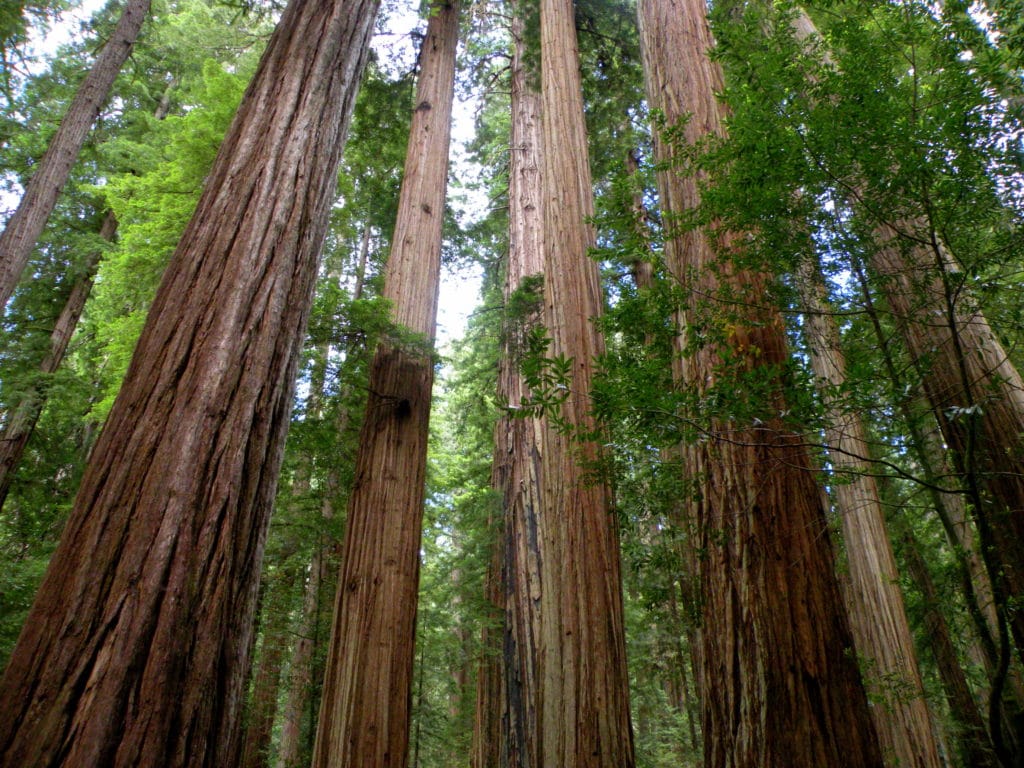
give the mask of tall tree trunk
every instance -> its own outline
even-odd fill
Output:
[[[930,644],[950,711],[958,727],[956,735],[960,743],[966,766],[973,768],[997,768],[1000,764],[996,757],[988,732],[957,655],[948,624],[939,607],[940,599],[927,566],[920,552],[909,525],[903,525],[903,549],[910,574],[924,598],[925,608],[924,619]]]
[[[492,486],[501,496],[502,519],[495,544],[495,556],[489,577],[493,601],[504,610],[504,627],[493,639],[498,663],[488,662],[481,671],[473,768],[533,768],[539,756],[537,712],[540,584],[540,557],[537,516],[540,508],[540,466],[541,446],[540,421],[533,417],[518,417],[506,410],[496,423]],[[542,274],[544,266],[541,172],[541,95],[531,83],[524,55],[523,10],[520,5],[512,22],[511,115],[509,187],[509,247],[504,288],[504,301],[508,308],[528,277]],[[528,329],[541,320],[535,310],[523,317],[505,317],[498,377],[498,400],[514,410],[528,393],[520,371]],[[489,635],[484,646],[490,650]]]
[[[866,668],[867,685],[876,703],[871,710],[887,762],[904,767],[939,768],[941,761],[933,733],[895,561],[876,482],[870,473],[870,450],[861,416],[845,407],[837,394],[846,382],[846,365],[839,333],[816,260],[807,259],[802,265],[798,281],[805,312],[804,323],[810,361],[826,410],[825,443],[837,480],[830,489],[841,519],[849,573],[848,608],[858,657]]]
[[[350,498],[335,610],[313,764],[318,768],[404,766],[408,758],[409,722],[428,428],[434,363],[425,351],[384,343],[377,349],[370,372],[369,398],[356,461],[354,486]],[[393,302],[393,321],[432,341],[435,333],[441,245],[458,35],[458,6],[453,2],[435,6],[421,50],[419,81],[392,248],[385,277],[384,296]]]
[[[150,0],[129,0],[111,37],[104,46],[79,88],[47,150],[28,183],[17,208],[0,235],[0,311],[5,307],[12,294],[76,161],[87,136],[106,100],[114,81],[131,51],[150,9]]]
[[[336,174],[376,12],[376,0],[324,2],[293,0],[282,16],[211,171],[196,210],[165,273],[122,388],[90,458],[74,508],[0,686],[0,763],[23,766],[95,765],[232,766],[238,758],[238,726],[264,542],[290,410],[301,343],[336,182]]]
[[[40,382],[25,394],[9,414],[0,436],[0,508],[4,504],[26,446],[34,431],[45,402],[47,379]],[[47,378],[53,375],[61,364],[92,287],[98,265],[103,253],[99,247],[88,254],[82,267],[82,274],[74,284],[51,333],[49,349],[39,365],[40,374]],[[99,237],[108,242],[112,241],[117,231],[118,221],[111,210],[106,215],[101,225]]]
[[[1007,614],[1020,658],[1024,657],[1024,549],[1019,543],[1024,540],[1024,383],[980,310],[960,287],[960,269],[926,223],[899,222],[895,227],[884,223],[878,227],[879,243],[870,260],[906,346],[921,375],[921,385],[953,457],[955,467],[965,478],[996,593],[1005,593]],[[920,242],[932,243],[931,247],[921,247]]]
[[[597,464],[601,456],[590,399],[594,359],[603,353],[603,343],[591,321],[603,311],[597,266],[588,256],[596,235],[587,220],[594,214],[572,1],[541,0],[542,174],[545,268],[545,319],[551,336],[550,355],[571,360],[565,401],[555,406],[567,429],[559,426],[549,414],[542,422],[540,539],[541,553],[540,742],[539,766],[627,768],[635,763],[630,718],[618,534],[609,490]]]
[[[688,468],[700,486],[691,513],[699,527],[702,551],[704,732],[706,765],[769,768],[830,765],[881,766],[882,760],[863,685],[850,651],[852,642],[839,591],[824,510],[801,438],[777,415],[786,411],[780,376],[788,358],[784,327],[778,313],[765,304],[769,276],[717,261],[712,245],[700,232],[673,233],[674,220],[699,203],[698,181],[667,170],[658,173],[659,193],[671,236],[666,240],[666,264],[693,297],[684,312],[684,328],[698,328],[709,321],[698,313],[717,312],[714,298],[728,291],[735,302],[723,340],[699,345],[680,340],[680,362],[676,374],[681,383],[700,392],[723,376],[758,372],[776,382],[776,390],[759,425],[714,420],[711,435],[687,448]],[[670,127],[689,116],[683,131],[687,143],[708,135],[725,135],[715,94],[723,88],[721,70],[707,58],[712,42],[702,0],[640,0],[638,7],[648,97],[651,107],[662,110]],[[674,148],[656,136],[656,156],[661,163],[672,163]]]

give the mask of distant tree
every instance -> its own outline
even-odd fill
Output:
[[[90,294],[98,267],[104,252],[102,245],[91,249],[80,268],[81,274],[73,283],[62,308],[53,325],[49,347],[38,364],[40,373],[45,377],[53,375],[63,361]],[[33,432],[46,399],[45,382],[23,393],[18,404],[6,421],[0,434],[0,508],[4,504],[20,459]],[[107,211],[103,217],[98,234],[101,241],[107,245],[114,240],[118,227],[117,218],[113,211]],[[170,86],[159,103],[154,118],[162,121],[168,114],[170,102]]]
[[[0,307],[4,307],[10,298],[53,209],[90,130],[105,102],[116,78],[133,47],[150,8],[150,0],[129,0],[111,37],[106,43],[79,88],[45,154],[26,185],[23,196],[0,236]]]

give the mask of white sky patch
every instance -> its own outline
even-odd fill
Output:
[[[32,26],[29,31],[29,38],[21,52],[21,58],[12,70],[13,89],[18,89],[25,78],[34,76],[46,71],[61,46],[70,42],[81,33],[81,29],[102,6],[105,0],[83,0],[79,5],[60,14],[49,27],[39,26]],[[22,191],[12,175],[7,175],[16,194],[0,189],[0,221],[5,221],[8,216],[12,214],[20,199]]]
[[[77,6],[61,13],[50,28],[33,27],[30,33],[29,40],[25,48],[25,55],[29,65],[29,74],[38,74],[46,69],[59,47],[68,43],[81,33],[82,25],[88,22],[96,12],[103,7],[104,0],[83,0]]]

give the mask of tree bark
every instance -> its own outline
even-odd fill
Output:
[[[1006,610],[1020,659],[1024,659],[1024,550],[1019,543],[1024,540],[1024,382],[981,312],[959,285],[960,269],[925,222],[901,222],[894,226],[882,223],[876,232],[880,241],[870,260],[908,351],[919,370],[922,387],[970,496],[996,591],[1006,594]]]
[[[408,758],[409,722],[428,428],[434,363],[424,351],[384,342],[377,350],[370,371],[369,398],[356,461],[354,486],[351,494],[313,765],[319,768],[404,766]],[[458,30],[458,6],[455,2],[437,5],[427,27],[420,59],[420,75],[393,242],[385,278],[384,296],[393,302],[393,321],[431,341],[435,334],[441,248]]]
[[[727,312],[727,322],[720,340],[679,339],[678,381],[700,393],[725,376],[758,372],[776,384],[760,424],[713,419],[710,432],[686,448],[688,470],[700,486],[689,512],[699,526],[703,604],[703,731],[705,735],[705,765],[759,768],[835,765],[882,766],[882,760],[863,685],[850,651],[852,644],[835,574],[825,514],[802,440],[779,415],[787,411],[780,378],[788,357],[782,317],[764,300],[771,280],[767,274],[740,269],[727,259],[719,261],[712,245],[700,231],[674,232],[674,220],[700,202],[697,181],[666,169],[658,174],[659,195],[669,228],[665,264],[692,297],[680,320],[691,335],[710,324],[708,313]],[[724,88],[720,68],[707,58],[713,44],[701,0],[640,0],[638,7],[648,100],[673,126],[689,116],[682,133],[689,144],[706,135],[725,135],[716,94]],[[675,155],[672,145],[655,136],[657,161],[670,165]],[[731,307],[715,305],[723,293],[731,294]]]
[[[128,0],[112,35],[103,48],[79,88],[47,150],[28,183],[17,208],[0,235],[0,309],[6,306],[45,226],[90,130],[106,101],[113,83],[130,53],[150,9],[150,0]]]
[[[537,764],[539,743],[537,716],[540,582],[540,557],[537,514],[540,508],[540,472],[541,438],[539,420],[505,411],[496,423],[492,486],[501,496],[502,518],[490,580],[494,588],[491,598],[504,612],[503,630],[494,639],[497,664],[489,663],[481,673],[482,687],[478,694],[478,724],[475,736],[474,768],[531,768]],[[541,95],[531,83],[524,56],[522,6],[512,21],[511,113],[509,188],[509,247],[503,296],[507,309],[527,278],[544,272],[541,172]],[[514,410],[529,393],[520,371],[528,329],[541,320],[536,311],[524,317],[505,317],[498,377],[498,400]]]
[[[367,55],[377,2],[313,2],[293,0],[282,16],[209,175],[205,191],[164,276],[122,388],[91,457],[65,531],[0,686],[0,763],[23,766],[94,765],[231,766],[238,758],[238,727],[264,541],[289,415],[300,348],[351,111]]]
[[[805,310],[804,325],[811,366],[826,409],[825,442],[836,479],[830,490],[841,519],[849,572],[848,607],[855,644],[875,706],[871,710],[886,760],[902,767],[940,768],[941,763],[933,732],[899,580],[899,575],[888,532],[876,482],[870,473],[870,451],[864,426],[859,414],[846,408],[837,394],[846,382],[846,364],[841,347],[841,340],[816,260],[802,263],[798,283]]]
[[[919,550],[919,546],[907,524],[903,531],[904,553],[910,574],[922,594],[925,604],[925,622],[927,633],[946,698],[949,704],[951,713],[958,726],[957,735],[966,765],[976,768],[998,768],[1000,764],[993,749],[986,727],[962,668],[953,643],[949,626],[939,607],[940,599],[927,566]]]
[[[635,760],[630,720],[618,534],[610,492],[598,466],[601,456],[590,400],[594,359],[603,353],[603,343],[591,321],[603,311],[597,266],[588,256],[596,236],[588,220],[594,214],[572,0],[541,0],[542,174],[545,268],[545,320],[551,336],[550,355],[571,360],[566,400],[554,406],[567,428],[558,427],[550,413],[542,421],[540,540],[541,557],[540,738],[539,766],[629,768]]]

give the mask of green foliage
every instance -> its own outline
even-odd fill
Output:
[[[485,599],[485,584],[501,517],[500,498],[490,487],[490,467],[497,405],[495,401],[498,350],[497,315],[481,314],[472,321],[466,338],[455,343],[452,362],[454,373],[444,379],[442,396],[435,406],[429,457],[427,499],[417,632],[417,680],[414,698],[412,753],[419,766],[447,766],[462,761],[470,749],[476,672],[482,652],[480,641],[482,627],[492,621],[493,607]]]
[[[246,77],[226,72],[219,63],[208,61],[203,76],[201,105],[182,116],[172,116],[163,121],[153,121],[141,147],[129,139],[116,140],[109,149],[110,154],[133,157],[135,169],[112,177],[102,189],[120,224],[118,246],[101,264],[85,324],[95,339],[94,367],[104,389],[92,413],[97,422],[103,422],[116,396],[159,281],[199,198],[203,183],[246,85]]]
[[[42,30],[63,10],[68,6],[67,0],[11,0],[0,6],[0,88],[10,102],[13,97],[13,75],[22,59],[22,47],[27,41],[32,27]]]

